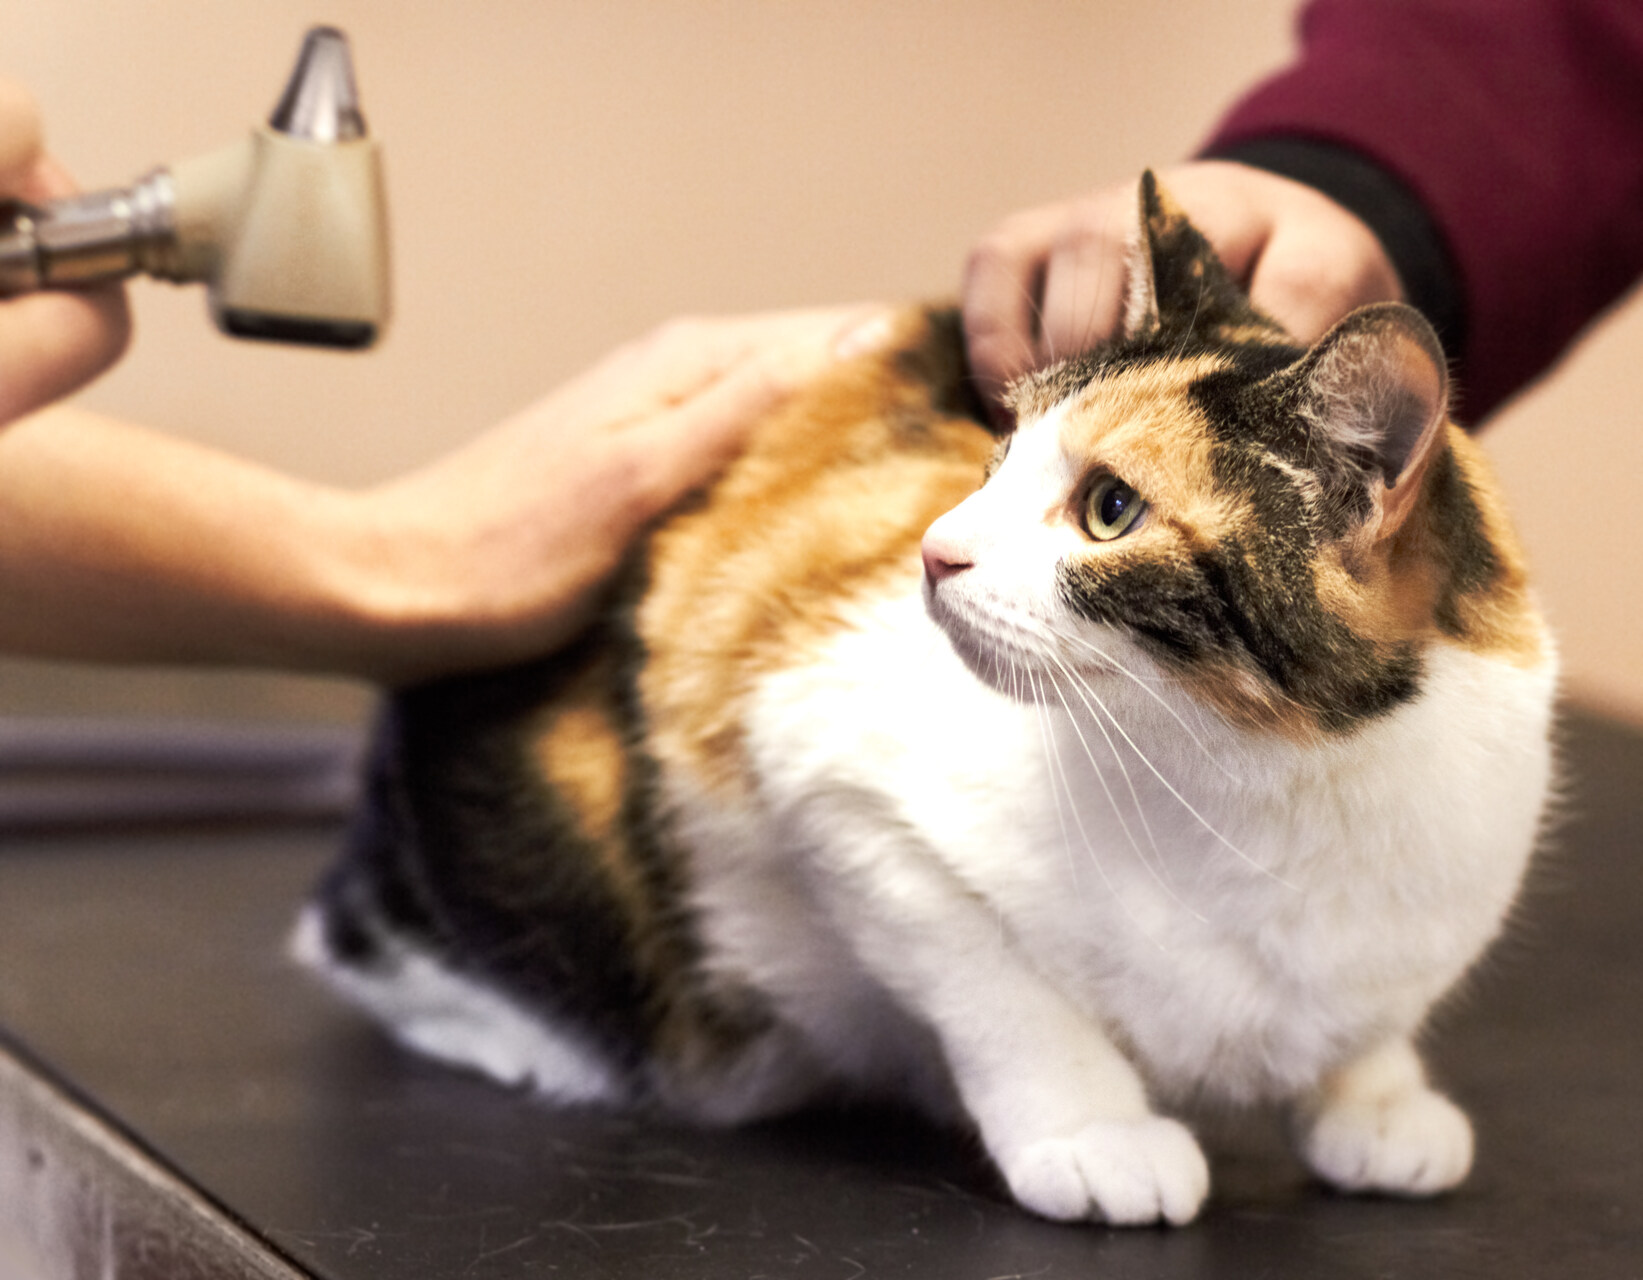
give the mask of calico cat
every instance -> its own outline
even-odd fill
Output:
[[[568,1102],[660,1107],[706,1123],[738,1123],[839,1096],[892,1095],[973,1125],[1019,1203],[1046,1217],[1128,1223],[1192,1220],[1208,1193],[1208,1166],[1190,1130],[1160,1110],[1203,1099],[1284,1105],[1307,1165],[1336,1186],[1425,1196],[1458,1184],[1472,1161],[1470,1122],[1427,1082],[1411,1038],[1501,927],[1530,855],[1548,785],[1554,660],[1513,536],[1477,449],[1446,417],[1446,362],[1426,321],[1397,303],[1360,309],[1307,350],[1254,309],[1149,174],[1142,180],[1130,299],[1120,337],[1019,383],[1014,434],[996,441],[980,423],[952,314],[910,314],[896,343],[839,367],[768,419],[730,472],[647,536],[621,604],[572,648],[520,669],[438,683],[394,696],[377,741],[370,800],[352,844],[300,921],[297,950],[410,1046]]]

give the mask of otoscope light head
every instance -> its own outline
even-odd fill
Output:
[[[347,37],[337,28],[320,26],[308,31],[291,77],[268,122],[270,128],[285,135],[317,143],[348,141],[366,136],[367,128],[361,112]]]
[[[211,306],[219,327],[235,336],[353,349],[372,345],[388,315],[388,236],[378,148],[367,135],[346,36],[334,27],[315,27],[307,33],[295,67],[266,127],[253,134],[246,186],[236,215],[221,220],[220,264],[211,281]]]

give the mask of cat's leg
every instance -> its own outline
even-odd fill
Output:
[[[1184,1223],[1196,1216],[1208,1191],[1208,1166],[1194,1138],[1181,1123],[1152,1113],[1137,1072],[1101,1028],[1031,965],[1012,943],[1008,925],[907,832],[894,824],[843,820],[836,807],[828,814],[826,847],[841,852],[818,867],[817,886],[840,932],[848,938],[865,967],[937,1035],[962,1101],[1017,1201],[1034,1212],[1059,1220],[1095,1219],[1115,1224]]]
[[[1347,1191],[1374,1191],[1417,1196],[1434,1195],[1460,1184],[1471,1168],[1474,1135],[1468,1118],[1454,1103],[1431,1088],[1413,1044],[1398,1039],[1381,1046],[1333,1073],[1297,1106],[1294,1118],[1299,1151],[1310,1168],[1321,1178]]]

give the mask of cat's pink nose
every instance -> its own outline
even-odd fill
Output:
[[[921,546],[925,575],[933,585],[972,566],[973,562],[957,551],[942,544],[941,540],[927,534]]]

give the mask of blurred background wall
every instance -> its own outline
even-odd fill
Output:
[[[1291,0],[782,0],[394,0],[335,0],[323,11],[281,0],[6,0],[0,8],[0,72],[28,82],[43,103],[51,145],[84,185],[105,185],[230,142],[270,110],[308,23],[335,22],[351,34],[368,122],[388,150],[397,314],[387,342],[363,358],[234,343],[211,330],[200,291],[136,285],[137,342],[123,365],[83,395],[89,405],[339,484],[368,483],[431,456],[503,416],[623,341],[671,315],[860,299],[952,296],[968,244],[1004,214],[1184,157],[1234,94],[1289,54]],[[1486,435],[1520,517],[1564,649],[1571,696],[1643,720],[1643,566],[1630,509],[1643,458],[1643,308],[1632,304],[1608,321],[1556,375],[1498,419]],[[326,682],[149,672],[85,672],[14,661],[0,665],[0,711],[241,708],[252,713],[353,716],[365,692]]]

